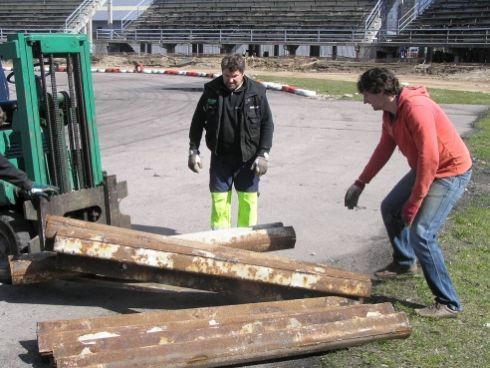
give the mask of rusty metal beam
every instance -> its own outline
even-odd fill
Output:
[[[56,342],[53,348],[53,353],[55,360],[64,357],[85,354],[95,354],[107,351],[140,348],[151,346],[181,343],[244,334],[259,334],[296,328],[302,326],[320,324],[357,318],[364,318],[395,313],[391,303],[384,303],[375,305],[357,305],[327,309],[320,308],[307,311],[291,312],[286,314],[274,313],[266,313],[254,315],[227,316],[220,319],[208,318],[193,320],[173,321],[175,320],[162,321],[157,324],[129,326],[93,330],[58,332]]]
[[[184,234],[171,236],[175,238],[199,242],[208,244],[212,244],[253,251],[260,252],[266,252],[294,248],[296,240],[296,234],[292,226],[283,227],[282,224],[272,223],[249,228],[235,228]]]
[[[170,270],[94,258],[69,255],[59,253],[57,257],[56,268],[62,270],[84,274],[89,274],[127,281],[150,282],[180,287],[216,292],[231,295],[238,301],[243,302],[269,301],[319,296],[323,296],[327,293],[302,289],[292,289],[285,286],[259,283],[235,278],[218,278],[210,275]]]
[[[56,253],[52,252],[39,252],[41,253],[26,254],[22,254],[17,258],[9,257],[9,261],[11,280],[13,285],[38,283],[61,278],[72,278],[80,275],[79,273],[70,271],[60,270],[56,268]]]
[[[235,228],[204,232],[192,233],[169,236],[149,233],[139,232],[149,238],[164,241],[168,238],[183,239],[186,244],[197,246],[201,244],[217,245],[260,252],[264,252],[285,249],[294,248],[296,240],[296,236],[293,226],[286,227],[280,222],[257,225],[250,228]],[[86,229],[95,229],[108,232],[106,233],[127,234],[123,229],[102,224],[86,222],[58,216],[48,215],[47,222],[46,237],[52,240],[58,230],[66,226],[73,228]],[[131,235],[136,231],[128,229]]]
[[[57,368],[74,367],[103,367],[108,368],[129,367],[164,367],[169,368],[192,367],[213,367],[253,362],[271,359],[319,352],[383,339],[407,337],[411,331],[407,316],[403,313],[382,314],[375,312],[372,316],[360,317],[337,321],[312,324],[297,322],[283,320],[280,326],[285,328],[264,327],[260,323],[254,326],[252,318],[249,324],[240,326],[242,330],[216,337],[198,339],[200,335],[193,341],[175,342],[167,341],[163,337],[158,344],[143,347],[106,350],[92,354],[85,351],[78,355],[56,357]]]
[[[218,245],[247,250],[261,252],[266,252],[294,248],[296,237],[293,227],[284,227],[282,223],[272,223],[255,226],[250,228],[236,228],[176,235],[170,237],[202,243]],[[16,259],[11,258],[9,261],[12,278],[12,284],[16,285],[21,284],[29,284],[38,283],[61,278],[71,278],[76,276],[74,272],[59,270],[55,270],[56,262],[56,252],[41,252],[43,253],[25,254]],[[131,279],[126,276],[125,279]]]
[[[213,245],[191,242],[180,239],[155,237],[155,235],[142,232],[51,216],[47,219],[46,236],[54,237],[54,250],[60,253],[112,260],[117,262],[212,276],[219,278],[232,278],[271,285],[280,285],[295,289],[311,290],[338,295],[362,297],[370,296],[371,284],[369,276],[343,270],[323,265],[305,262],[293,261],[285,258]]]
[[[39,352],[44,355],[51,353],[53,348],[60,340],[58,336],[60,332],[73,332],[77,333],[111,329],[124,328],[141,325],[155,325],[169,321],[191,321],[207,319],[212,320],[222,320],[231,316],[255,316],[264,314],[275,315],[301,313],[316,310],[329,310],[344,306],[359,305],[355,300],[339,297],[330,296],[324,297],[281,301],[221,306],[217,307],[206,307],[177,310],[170,310],[122,315],[106,316],[91,318],[39,322],[37,326],[38,344]]]

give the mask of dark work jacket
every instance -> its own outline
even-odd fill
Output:
[[[20,188],[26,190],[30,190],[32,186],[32,182],[23,171],[19,170],[4,157],[0,154],[0,179],[8,182],[19,187]]]
[[[242,108],[242,118],[240,124],[240,145],[242,156],[242,161],[245,162],[257,155],[270,151],[272,144],[273,132],[274,128],[272,116],[266,95],[266,88],[259,83],[245,76],[244,77],[244,82],[246,86]],[[218,155],[218,150],[220,129],[222,122],[224,84],[222,75],[205,84],[203,93],[198,103],[192,119],[189,133],[190,145],[190,149],[198,150],[202,136],[203,130],[206,130],[205,138],[207,147],[215,154]]]

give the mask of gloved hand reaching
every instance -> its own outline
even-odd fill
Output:
[[[34,182],[30,190],[27,191],[28,196],[30,199],[43,198],[49,199],[54,195],[59,193],[59,189],[57,187],[49,185]]]
[[[196,173],[199,173],[199,170],[202,169],[202,165],[201,160],[199,156],[199,151],[191,149],[189,150],[188,165],[188,166],[190,170]]]
[[[267,153],[263,153],[263,155],[258,155],[251,167],[251,170],[254,171],[256,176],[260,176],[264,175],[267,171],[268,167],[268,162],[269,156]]]
[[[352,209],[356,207],[358,202],[359,197],[363,190],[365,185],[366,184],[358,180],[356,180],[354,184],[350,186],[345,195],[344,201],[344,205],[349,209]]]

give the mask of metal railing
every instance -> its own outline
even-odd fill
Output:
[[[153,3],[153,0],[142,0],[136,5],[136,9],[135,9],[131,11],[122,18],[121,21],[120,30],[123,31],[127,29],[132,23],[137,18]]]
[[[95,37],[99,40],[119,42],[148,42],[164,44],[181,43],[235,44],[242,43],[278,44],[343,44],[364,43],[364,30],[319,29],[315,30],[285,30],[246,29],[240,30],[224,29],[220,30],[202,29],[177,29],[167,30],[157,29],[139,30],[123,33],[119,30],[109,29],[98,29]],[[373,45],[377,43],[400,45],[401,44],[444,46],[448,45],[490,47],[490,28],[413,28],[396,35],[391,34],[382,28],[378,33],[378,39],[369,43]],[[63,31],[59,29],[23,29],[19,28],[13,29],[0,28],[0,42],[6,41],[7,35],[18,32],[29,33],[56,33]]]
[[[337,44],[369,43],[376,44],[376,42],[389,43],[421,43],[446,45],[451,44],[466,45],[489,45],[490,28],[427,28],[407,29],[398,35],[394,35],[386,30],[379,30],[378,39],[372,42],[365,42],[365,31],[361,29],[352,29],[314,29],[310,30],[268,29],[150,29],[132,30],[124,32],[112,29],[97,29],[96,34],[96,39],[110,41],[141,42],[149,42],[162,44],[195,43],[220,44],[248,43],[271,44]]]
[[[395,36],[388,34],[385,30],[381,30],[378,34],[378,41],[382,43],[405,44],[433,46],[444,46],[448,45],[469,46],[490,46],[490,28],[419,28],[407,29]]]
[[[373,23],[380,14],[381,8],[382,3],[383,5],[384,0],[378,0],[378,1],[370,13],[366,18],[365,22],[364,23],[364,27],[365,31],[369,30],[371,27]]]
[[[71,32],[74,24],[77,22],[80,17],[85,11],[86,8],[94,2],[94,0],[84,0],[67,18],[65,21],[64,27],[64,31],[67,32]]]
[[[28,34],[35,33],[58,33],[63,31],[59,29],[48,28],[44,29],[40,28],[39,29],[25,28],[24,29],[20,28],[11,29],[5,28],[0,28],[0,43],[7,41],[7,35],[11,34],[20,33]]]
[[[364,30],[360,29],[317,29],[313,30],[267,29],[143,29],[131,30],[121,33],[121,31],[112,29],[96,29],[96,39],[101,40],[118,40],[148,42],[157,42],[162,44],[181,43],[207,43],[211,44],[242,43],[263,43],[267,44],[272,43],[288,44],[307,43],[317,44],[338,43],[357,43],[362,41],[365,34]]]
[[[420,0],[415,3],[413,7],[408,10],[401,16],[399,20],[398,31],[400,32],[404,30],[412,22],[420,15],[425,11],[425,9],[429,7],[434,0]]]

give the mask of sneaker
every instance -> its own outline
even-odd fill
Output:
[[[383,279],[390,278],[403,275],[407,275],[410,276],[415,274],[417,270],[416,262],[409,267],[401,266],[393,261],[392,263],[385,267],[375,272],[374,275],[379,278]]]
[[[419,309],[415,309],[416,314],[423,317],[438,318],[456,318],[460,312],[452,309],[447,305],[436,302],[434,305]]]

